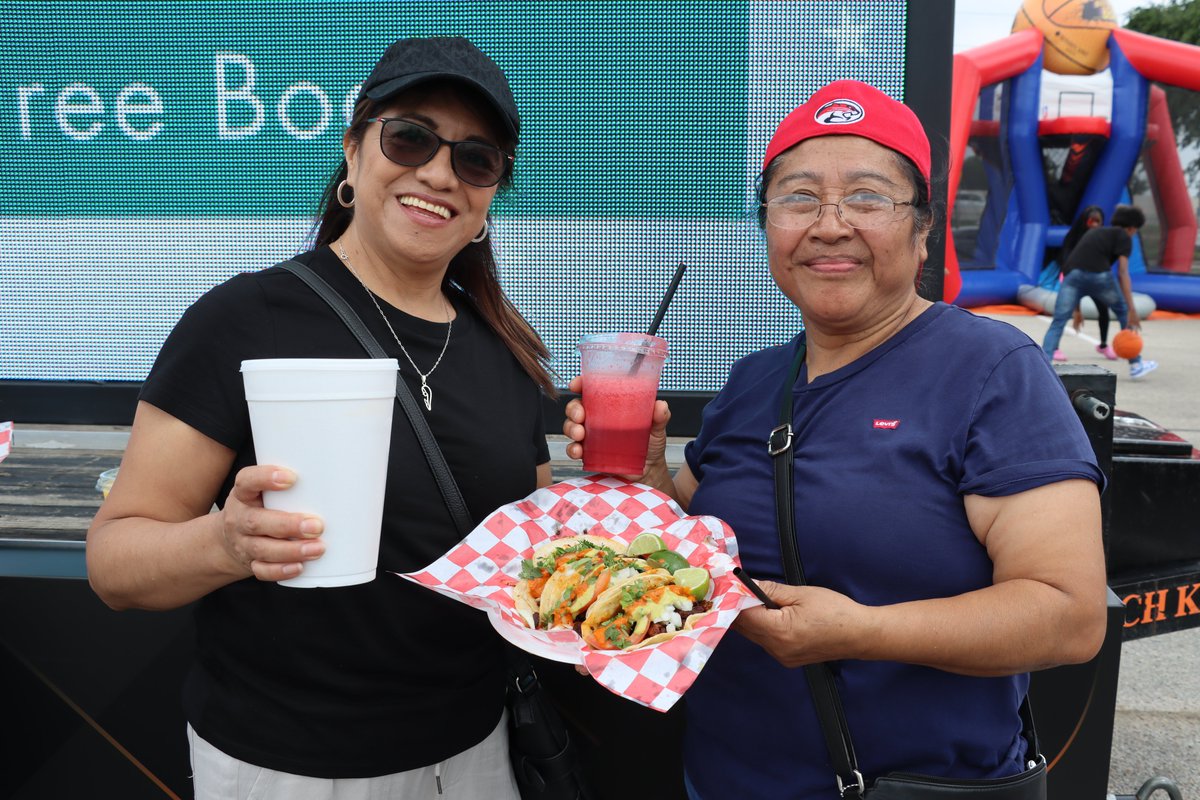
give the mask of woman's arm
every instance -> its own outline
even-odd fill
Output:
[[[654,408],[645,470],[643,475],[635,477],[638,482],[655,488],[674,499],[685,511],[689,508],[692,497],[697,487],[698,483],[685,462],[672,476],[666,458],[667,435],[666,428],[671,415],[668,404],[664,401],[656,401]],[[582,406],[577,410],[582,414]]]
[[[325,547],[318,537],[323,527],[318,517],[262,509],[261,491],[285,489],[296,480],[290,472],[269,466],[249,467],[240,471],[224,510],[213,510],[213,502],[235,458],[234,452],[152,405],[143,402],[138,405],[128,445],[112,490],[94,519],[88,533],[86,553],[89,582],[103,601],[113,608],[167,609],[181,606],[234,581],[253,576],[263,580],[278,580],[298,574],[301,562],[317,557]]]
[[[676,498],[680,506],[685,510],[689,509],[691,500],[698,486],[698,481],[690,470],[689,466],[685,462],[676,473],[673,480],[676,491]]]
[[[992,586],[952,597],[869,608],[829,589],[764,583],[764,588],[783,608],[778,611],[758,607],[741,612],[734,626],[788,667],[836,659],[892,660],[925,665],[960,674],[985,676],[1014,674],[1064,663],[1081,663],[1096,655],[1104,637],[1106,616],[1105,571],[1101,535],[1098,487],[1086,480],[1066,480],[1005,497],[968,496],[965,501],[969,523],[994,564]]]

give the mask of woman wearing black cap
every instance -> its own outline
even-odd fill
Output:
[[[1003,779],[1030,789],[1003,798],[1034,798],[1044,775],[1024,734],[1020,710],[1032,669],[1092,658],[1105,633],[1105,587],[1098,485],[1105,480],[1060,381],[1034,341],[1010,326],[923,298],[916,292],[934,219],[930,191],[930,145],[918,119],[909,108],[863,82],[839,81],[822,88],[780,124],[765,153],[759,201],[771,277],[802,314],[805,329],[788,343],[750,354],[733,365],[726,385],[705,410],[699,436],[684,449],[686,462],[672,477],[664,457],[667,406],[659,403],[643,480],[676,497],[690,514],[722,517],[736,533],[740,560],[777,606],[747,608],[717,646],[687,694],[686,778],[692,799],[858,797],[859,782],[876,786],[878,798],[934,795],[879,791],[878,778],[900,770],[954,780]],[[823,663],[840,697],[858,769],[841,769],[818,720],[827,685],[814,695],[803,667]],[[572,400],[564,428],[572,457],[587,449],[585,408]],[[977,784],[950,797],[994,797]],[[796,549],[806,586],[785,565]],[[830,713],[829,735],[841,742],[836,712]]]
[[[196,602],[197,656],[184,687],[197,798],[516,797],[503,725],[504,658],[484,614],[391,575],[428,565],[459,540],[406,416],[394,414],[378,578],[343,588],[301,590],[277,586],[324,551],[321,519],[262,508],[263,491],[287,489],[298,476],[255,460],[239,366],[243,359],[301,357],[355,358],[365,355],[352,334],[314,293],[290,272],[275,268],[237,276],[207,293],[190,308],[167,340],[144,386],[119,478],[88,532],[89,581],[112,608],[166,609]],[[405,39],[390,46],[365,82],[343,141],[345,158],[325,192],[314,249],[297,257],[343,295],[398,364],[448,462],[474,520],[550,481],[541,396],[554,393],[544,345],[499,289],[487,218],[498,187],[510,182],[520,119],[505,76],[489,58],[463,38]]]

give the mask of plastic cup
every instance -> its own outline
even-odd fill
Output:
[[[578,346],[581,354],[582,400],[585,411],[586,436],[583,445],[583,468],[588,471],[637,476],[644,472],[653,409],[663,365],[667,355],[667,342],[659,337],[638,333],[606,333],[585,337]]]
[[[297,474],[296,484],[286,490],[263,492],[265,508],[314,514],[323,518],[325,551],[319,558],[304,563],[300,576],[280,581],[279,585],[304,588],[345,586],[369,582],[376,577],[398,363],[395,359],[261,359],[243,361],[241,367],[258,464],[286,466]]]
[[[101,473],[98,477],[95,489],[101,493],[103,499],[107,499],[112,486],[115,481],[119,468],[112,468]]]

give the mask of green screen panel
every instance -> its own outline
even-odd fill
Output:
[[[144,377],[165,335],[188,304],[208,288],[240,271],[260,269],[304,249],[320,192],[341,158],[341,136],[358,84],[387,44],[405,35],[465,35],[493,57],[508,73],[523,119],[515,182],[494,204],[496,245],[506,290],[547,341],[564,379],[577,372],[576,341],[594,331],[645,328],[677,262],[690,267],[660,332],[672,343],[663,388],[715,391],[735,358],[793,335],[801,321],[767,276],[762,238],[754,220],[754,187],[765,145],[779,119],[826,81],[855,76],[903,99],[906,9],[904,0],[795,0],[639,2],[262,2],[211,0],[204,2],[0,2],[0,163],[0,379],[136,381]]]

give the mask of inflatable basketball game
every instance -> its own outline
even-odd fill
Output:
[[[968,307],[1021,301],[1040,310],[1053,305],[1053,292],[1044,284],[1043,275],[1057,276],[1054,258],[1073,219],[1085,206],[1098,205],[1108,214],[1120,203],[1135,202],[1157,218],[1156,237],[1138,236],[1130,263],[1136,306],[1144,315],[1156,308],[1193,313],[1200,312],[1200,270],[1194,269],[1197,219],[1178,149],[1165,86],[1200,92],[1200,48],[1119,28],[1107,0],[1025,0],[1017,11],[1010,36],[955,55],[951,123],[945,300]],[[971,170],[964,184],[964,166]]]

